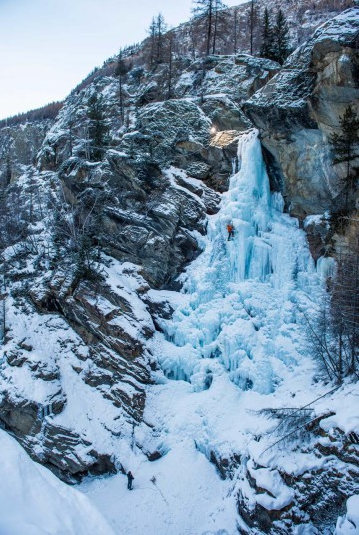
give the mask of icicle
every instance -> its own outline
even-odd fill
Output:
[[[53,404],[51,403],[48,405],[44,405],[43,407],[39,408],[38,415],[39,420],[43,421],[44,419],[53,414]]]
[[[232,161],[232,176],[236,174],[237,170],[237,158],[233,158]]]
[[[327,281],[327,279],[331,278],[335,275],[336,265],[334,258],[330,257],[325,257],[321,256],[317,261],[316,270],[319,277],[322,281]]]
[[[277,211],[282,213],[284,210],[284,199],[281,193],[279,192],[273,192],[272,194],[271,201],[271,205],[274,210],[278,210]]]

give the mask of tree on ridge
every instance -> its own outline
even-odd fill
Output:
[[[203,18],[204,19],[206,34],[206,56],[210,55],[211,49],[214,55],[216,48],[216,43],[218,35],[219,25],[223,20],[226,15],[223,10],[227,7],[222,0],[193,0],[194,7],[193,7],[192,11],[195,17]]]

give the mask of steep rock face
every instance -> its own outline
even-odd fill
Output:
[[[284,194],[292,214],[302,216],[309,214],[321,213],[332,207],[333,201],[341,192],[340,179],[345,175],[345,170],[339,166],[332,167],[332,156],[328,138],[331,133],[338,131],[339,121],[348,105],[352,104],[359,109],[359,56],[358,52],[359,8],[352,8],[321,26],[310,40],[293,53],[284,65],[283,70],[246,102],[245,109],[256,126],[261,130],[263,146],[268,150],[267,159],[274,175]]]
[[[192,60],[185,58],[174,60],[171,73],[171,100],[168,93],[169,74],[168,65],[162,63],[151,68],[146,66],[146,57],[140,54],[128,61],[129,72],[122,79],[123,119],[121,115],[119,81],[114,77],[99,77],[82,91],[69,97],[59,115],[55,126],[48,133],[39,158],[41,169],[54,169],[60,166],[71,156],[86,157],[85,139],[87,134],[89,100],[95,92],[103,101],[103,112],[110,130],[110,145],[142,158],[150,156],[163,166],[185,157],[203,161],[206,157],[205,150],[208,146],[211,126],[218,130],[244,130],[252,124],[242,112],[240,104],[250,97],[279,71],[279,65],[272,61],[243,54],[231,56],[210,56],[202,60]],[[209,174],[215,174],[218,170],[213,162],[214,167],[209,169]]]
[[[162,101],[166,96],[168,78],[167,65],[159,65],[150,70],[140,65],[129,71],[122,83],[123,98],[126,103],[123,120],[119,106],[119,81],[110,77],[101,78],[77,95],[72,95],[65,104],[54,127],[49,131],[39,154],[39,166],[41,170],[59,170],[59,176],[72,199],[80,199],[89,187],[102,189],[106,197],[101,209],[102,225],[96,239],[107,253],[118,259],[132,262],[143,267],[143,275],[155,287],[170,284],[186,263],[194,259],[200,250],[192,232],[205,233],[205,215],[216,212],[219,199],[213,190],[225,191],[237,151],[234,143],[216,145],[210,141],[217,130],[244,130],[251,124],[240,109],[240,103],[251,95],[278,71],[279,66],[274,62],[245,55],[228,57],[213,56],[201,61],[180,60],[174,64],[172,76],[172,99]],[[86,134],[89,102],[95,92],[103,101],[103,115],[109,129],[110,141],[101,163],[89,162]]]
[[[4,248],[7,287],[1,297],[2,340],[0,416],[1,425],[14,434],[34,459],[43,463],[66,481],[77,481],[87,474],[105,473],[120,469],[134,429],[143,419],[147,385],[151,383],[151,368],[157,367],[146,343],[159,325],[158,317],[171,315],[171,309],[164,301],[153,296],[150,289],[171,286],[183,267],[200,253],[200,238],[206,231],[206,215],[216,213],[220,198],[217,192],[226,189],[236,153],[237,132],[250,126],[239,105],[278,70],[277,63],[240,55],[235,57],[211,57],[205,62],[188,60],[176,62],[173,73],[173,99],[164,100],[167,74],[165,64],[148,71],[145,66],[130,70],[122,84],[126,105],[123,118],[119,104],[119,81],[113,77],[104,77],[68,98],[54,125],[33,126],[14,128],[12,150],[16,149],[17,173],[3,191],[5,208],[0,214],[5,227]],[[101,112],[108,129],[108,138],[99,162],[92,160],[89,145],[89,102],[95,93],[101,101]],[[36,165],[31,165],[33,152],[39,150]],[[12,231],[20,220],[21,234]],[[31,146],[31,159],[26,151],[27,143]]]
[[[33,164],[36,156],[43,142],[47,132],[53,124],[53,120],[46,120],[27,123],[17,126],[7,127],[0,129],[0,183],[1,187],[5,187],[10,181],[15,180],[23,173],[26,166]]]
[[[89,473],[96,474],[117,470],[118,464],[111,456],[109,442],[118,441],[131,433],[132,426],[141,421],[145,402],[145,387],[150,381],[150,357],[145,350],[145,343],[155,330],[152,321],[139,295],[148,290],[148,286],[132,265],[122,266],[108,259],[102,269],[106,270],[107,282],[83,281],[75,285],[69,284],[71,277],[71,266],[67,265],[67,274],[59,268],[49,280],[49,273],[39,268],[36,276],[24,273],[20,283],[11,284],[12,295],[16,295],[15,302],[10,294],[7,298],[6,338],[2,354],[0,379],[1,383],[0,416],[1,424],[15,435],[34,459],[43,463],[67,481],[72,482]],[[18,263],[15,254],[11,261]],[[9,281],[13,273],[8,272]]]

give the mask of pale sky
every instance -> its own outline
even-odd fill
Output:
[[[152,18],[160,12],[164,15],[166,22],[174,26],[189,19],[192,0],[0,0],[0,119],[21,112],[36,108],[53,101],[64,99],[71,90],[96,66],[102,65],[103,61],[118,52],[121,47],[140,41],[145,37]],[[230,6],[242,3],[244,0],[227,0],[226,4]]]

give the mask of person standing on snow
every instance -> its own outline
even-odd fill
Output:
[[[132,490],[132,483],[134,479],[134,478],[131,471],[130,470],[127,474],[128,483],[127,486],[128,490]]]

